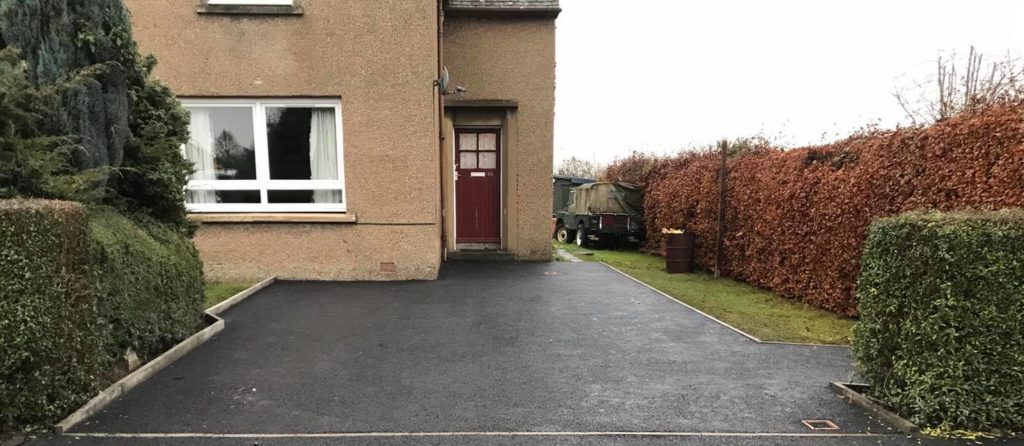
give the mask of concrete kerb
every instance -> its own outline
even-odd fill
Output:
[[[921,435],[919,427],[911,422],[884,407],[865,395],[851,388],[855,384],[847,384],[836,382],[830,382],[830,387],[841,397],[853,404],[872,413],[878,417],[902,432],[911,435]]]
[[[56,434],[63,434],[81,422],[104,409],[111,403],[180,358],[206,342],[225,328],[225,321],[218,316],[223,312],[273,283],[277,279],[272,277],[258,283],[215,306],[205,311],[204,315],[208,326],[202,330],[181,342],[159,356],[105,389],[81,407],[58,423],[52,428]]]
[[[771,341],[764,341],[714,317],[659,290],[608,264],[602,261],[601,264],[638,283],[670,300],[687,308],[729,329],[758,344],[775,345],[810,346],[817,347],[849,348],[849,346],[832,344],[802,343]]]

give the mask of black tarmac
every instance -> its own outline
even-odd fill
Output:
[[[437,282],[337,283],[278,282],[226,313],[226,330],[66,435],[36,440],[39,445],[386,445],[742,445],[835,445],[920,444],[920,440],[897,433],[835,396],[827,382],[850,380],[853,370],[846,347],[759,344],[599,263],[551,263],[543,264],[447,264]],[[778,436],[815,434],[800,421],[829,419],[840,427],[835,436]],[[613,435],[614,432],[685,433],[682,437]],[[129,438],[89,437],[82,434],[172,434]],[[562,433],[549,436],[497,436],[508,433]],[[409,436],[342,436],[348,434],[413,434]],[[460,433],[455,437],[423,435],[436,433]],[[203,437],[209,434],[244,435],[227,437]]]

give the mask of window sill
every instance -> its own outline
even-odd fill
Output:
[[[203,4],[196,9],[199,14],[223,15],[273,15],[296,16],[303,15],[304,12],[301,6],[295,5],[289,6],[283,5],[215,5]]]
[[[315,223],[338,224],[348,224],[357,223],[356,214],[340,213],[192,213],[188,215],[190,221],[198,223]]]

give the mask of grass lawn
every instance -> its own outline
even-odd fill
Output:
[[[845,318],[805,304],[781,298],[770,292],[727,278],[715,278],[707,272],[671,275],[666,272],[664,258],[633,251],[583,250],[574,245],[555,242],[555,247],[564,249],[585,261],[602,261],[675,298],[765,341],[800,342],[849,345],[852,339],[853,319]],[[593,255],[580,255],[581,252],[593,252]]]
[[[225,282],[208,282],[205,286],[205,308],[209,308],[223,301],[248,288],[253,285],[247,283]]]

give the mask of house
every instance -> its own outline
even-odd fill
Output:
[[[197,167],[189,182],[188,203],[191,219],[202,224],[194,240],[212,279],[253,279],[275,275],[283,279],[342,280],[433,279],[445,258],[488,252],[519,260],[547,260],[550,255],[550,213],[555,73],[555,22],[560,10],[557,0],[127,0],[140,49],[159,58],[155,75],[177,93],[190,113],[192,140],[182,151]]]

